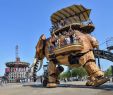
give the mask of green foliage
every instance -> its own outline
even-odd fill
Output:
[[[112,68],[110,66],[105,72],[105,76],[112,76]]]
[[[79,67],[81,68],[76,68],[72,69],[72,77],[79,76],[79,77],[83,77],[87,75],[87,73],[83,67]]]
[[[67,78],[71,77],[71,73],[69,71],[65,71],[67,72],[63,72],[60,76],[60,79]]]
[[[87,75],[87,73],[83,67],[79,67],[81,68],[77,68],[71,69],[70,68],[65,72],[64,72],[60,75],[60,79],[74,77],[78,77],[76,76],[81,77],[83,77]]]

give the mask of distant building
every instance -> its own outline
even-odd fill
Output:
[[[13,82],[20,82],[21,79],[23,79],[27,78],[26,73],[28,69],[30,64],[29,63],[20,61],[20,58],[18,56],[18,46],[16,46],[16,61],[12,62],[7,62],[6,64],[5,75],[7,78],[8,82],[12,83]]]

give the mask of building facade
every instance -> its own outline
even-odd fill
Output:
[[[12,62],[8,62],[6,63],[5,76],[7,78],[8,82],[12,83],[13,82],[20,82],[20,80],[25,79],[27,78],[27,74],[26,73],[28,70],[30,64],[29,63],[20,61],[20,58],[18,56],[18,46],[16,46],[16,61]]]
[[[10,82],[20,82],[21,79],[23,79],[27,78],[26,72],[27,72],[30,64],[26,62],[21,62],[19,58],[17,58],[15,62],[8,62],[6,63],[6,67],[7,67],[5,71],[5,75],[7,78],[9,83]]]

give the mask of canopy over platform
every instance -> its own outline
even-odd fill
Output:
[[[51,19],[51,21],[53,25],[60,22],[62,20],[66,21],[65,20],[67,21],[68,19],[68,22],[73,23],[81,23],[89,20],[89,16],[91,11],[91,9],[88,9],[81,5],[74,5],[70,6],[66,8],[64,8],[52,14]]]

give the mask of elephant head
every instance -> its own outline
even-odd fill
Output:
[[[44,34],[42,35],[40,36],[42,37],[40,37],[38,42],[36,46],[36,51],[35,58],[38,58],[38,60],[42,60],[45,56],[45,50],[46,42],[46,38]]]

